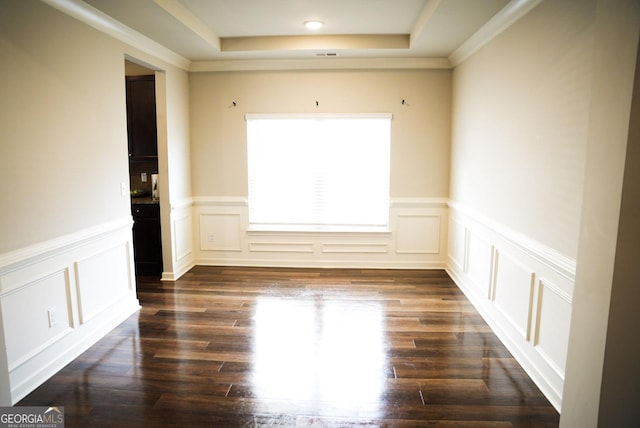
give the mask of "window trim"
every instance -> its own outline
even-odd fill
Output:
[[[339,118],[386,119],[393,120],[393,113],[245,113],[245,121],[260,119],[294,119],[298,118],[303,119],[315,119],[313,118],[324,119]]]

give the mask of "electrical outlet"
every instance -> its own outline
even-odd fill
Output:
[[[141,175],[141,181],[143,182],[147,182],[147,174],[146,172],[142,172]]]
[[[128,187],[126,182],[121,182],[121,194],[122,196],[126,196],[128,191]]]
[[[56,307],[53,307],[47,310],[49,324],[49,328],[50,328],[54,327],[57,323],[57,318]]]
[[[215,235],[212,233],[208,233],[208,242],[215,242]]]

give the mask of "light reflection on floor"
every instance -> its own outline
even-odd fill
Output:
[[[252,383],[254,398],[266,400],[262,403],[267,407],[269,400],[283,400],[316,406],[320,405],[328,409],[352,412],[359,408],[366,408],[368,416],[374,416],[383,393],[386,361],[384,342],[383,307],[377,302],[341,302],[326,300],[320,297],[305,299],[281,299],[273,297],[259,297],[254,316],[255,328]]]

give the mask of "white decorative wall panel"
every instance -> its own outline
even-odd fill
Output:
[[[130,292],[134,287],[130,280],[129,247],[124,243],[84,258],[75,263],[76,279],[78,286],[78,298],[80,309],[80,322],[85,323],[95,316],[109,307],[115,302]]]
[[[456,265],[458,270],[466,272],[466,230],[465,226],[454,218],[451,218],[449,224],[449,236],[448,238],[449,260]]]
[[[322,246],[322,253],[363,253],[368,254],[372,253],[387,254],[389,253],[389,246],[386,242],[380,243],[364,243],[346,242],[342,243],[336,242],[325,242]]]
[[[163,269],[162,280],[175,281],[194,266],[194,243],[192,205],[191,199],[171,204],[170,209],[171,241],[171,263],[167,263],[167,254],[163,254],[164,264]],[[169,246],[163,245],[163,253]]]
[[[491,278],[493,259],[493,246],[485,239],[476,234],[469,233],[467,237],[467,272],[471,280],[478,290],[481,295],[490,299]]]
[[[193,246],[192,237],[191,215],[184,215],[174,220],[173,225],[175,240],[175,261],[179,262],[192,256],[192,250]]]
[[[63,269],[27,284],[1,297],[2,315],[9,370],[13,369],[38,352],[42,351],[50,342],[69,332],[73,326],[73,318],[71,306],[69,274],[67,269]],[[50,325],[49,318],[49,311],[53,311],[55,325]]]
[[[495,258],[495,274],[494,287],[492,295],[495,304],[510,321],[523,337],[528,338],[532,311],[532,300],[534,273],[510,257],[500,252],[496,251]]]
[[[213,198],[197,197],[193,203],[193,214],[196,219],[194,234],[199,243],[195,251],[194,263],[202,265],[238,265],[261,266],[310,267],[432,268],[445,268],[446,253],[447,215],[446,202],[439,199],[409,199],[391,202],[389,229],[361,230],[301,230],[290,227],[285,230],[252,230],[248,223],[248,206],[245,198],[236,197],[226,198]]]
[[[242,226],[240,213],[207,213],[200,215],[200,249],[212,251],[241,251],[242,241],[241,236]]]
[[[0,358],[0,405],[13,405],[140,308],[136,297],[132,250],[132,218],[128,217],[5,254],[0,254],[0,327],[2,332],[0,353],[7,358]]]
[[[429,254],[436,254],[440,252],[440,242],[441,220],[441,216],[431,215],[400,214],[397,216],[396,237],[396,253]]]
[[[537,311],[536,323],[534,337],[534,345],[539,353],[543,356],[555,371],[562,377],[566,363],[566,358],[569,336],[569,330],[571,315],[571,297],[549,282],[541,280],[538,287]]]
[[[292,253],[314,253],[314,246],[313,242],[267,242],[251,241],[249,245],[249,251],[253,252]]]
[[[562,396],[571,313],[571,298],[575,281],[575,262],[533,240],[486,219],[451,202],[451,212],[447,271],[507,347],[556,408],[561,411]]]

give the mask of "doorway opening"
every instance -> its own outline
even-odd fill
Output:
[[[125,59],[125,74],[129,168],[132,216],[134,221],[133,234],[134,255],[136,276],[152,275],[157,276],[162,274],[163,269],[160,212],[160,200],[158,190],[158,157],[155,76],[155,71]]]

